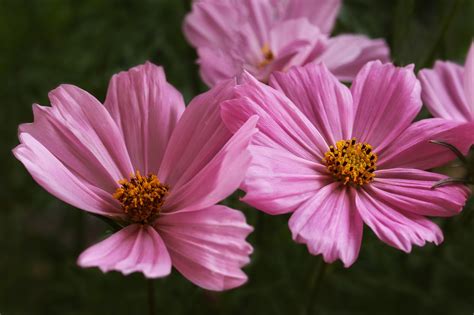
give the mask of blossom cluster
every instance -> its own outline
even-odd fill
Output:
[[[103,271],[140,272],[150,279],[169,275],[173,267],[194,284],[209,290],[223,290],[238,287],[248,280],[242,269],[249,262],[253,248],[245,239],[253,229],[240,211],[218,204],[240,188],[245,192],[244,202],[269,215],[291,214],[288,224],[294,241],[305,244],[312,255],[321,255],[328,264],[339,259],[347,268],[357,260],[362,241],[363,228],[366,224],[381,241],[405,252],[429,242],[441,244],[444,233],[429,217],[450,217],[461,211],[470,193],[468,186],[458,183],[432,188],[448,177],[431,170],[452,161],[457,155],[430,140],[450,144],[466,155],[474,141],[474,42],[469,51],[465,66],[438,61],[432,69],[422,69],[416,77],[414,65],[399,67],[390,62],[389,49],[384,40],[349,34],[330,36],[341,5],[341,0],[198,0],[184,21],[184,33],[197,51],[202,80],[210,86],[209,91],[197,96],[186,107],[182,95],[167,81],[163,68],[148,62],[112,76],[104,103],[74,85],[62,85],[49,93],[51,106],[33,105],[34,121],[19,126],[19,145],[12,151],[40,186],[64,202],[113,222],[117,231],[84,251],[77,260],[81,267],[98,267]],[[434,117],[415,121],[424,102]]]

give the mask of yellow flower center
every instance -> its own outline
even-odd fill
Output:
[[[161,183],[156,175],[151,174],[147,176],[142,176],[138,170],[130,179],[124,179],[119,181],[120,186],[112,196],[120,202],[123,210],[131,222],[145,224],[151,223],[158,215],[164,202],[169,190],[169,186]]]
[[[266,42],[261,49],[262,54],[263,56],[263,60],[258,64],[258,68],[261,69],[265,68],[265,67],[273,61],[275,57],[270,47]]]
[[[377,154],[373,152],[372,146],[366,143],[357,142],[355,138],[348,140],[340,140],[335,145],[331,145],[323,158],[323,162],[329,171],[337,181],[341,181],[344,185],[351,184],[359,186],[369,183],[373,180],[375,176],[374,171],[376,170]]]

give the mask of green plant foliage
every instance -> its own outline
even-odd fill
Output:
[[[107,228],[102,222],[53,198],[36,184],[10,151],[18,142],[16,135],[18,124],[32,121],[31,103],[48,105],[47,92],[61,83],[71,83],[79,86],[103,100],[109,79],[112,74],[149,60],[164,66],[169,80],[189,99],[206,87],[199,81],[194,52],[185,41],[181,30],[183,17],[189,8],[187,1],[167,0],[128,1],[98,0],[0,0],[0,170],[2,182],[0,192],[1,207],[0,214],[0,313],[5,315],[16,314],[143,314],[147,312],[145,279],[137,273],[126,278],[117,273],[102,274],[98,269],[79,269],[74,262],[81,251],[105,235]],[[293,242],[287,226],[287,216],[271,217],[255,211],[237,200],[243,193],[237,193],[225,203],[244,210],[250,223],[257,229],[249,238],[255,249],[251,263],[246,269],[251,281],[242,288],[224,293],[212,293],[195,287],[175,271],[170,277],[156,281],[157,314],[304,314],[309,303],[314,303],[313,314],[472,314],[474,307],[474,204],[469,202],[462,215],[439,221],[445,233],[445,242],[440,246],[428,245],[422,248],[415,247],[411,254],[405,254],[379,242],[370,230],[366,229],[359,260],[348,270],[338,262],[329,266],[319,288],[314,283],[321,259],[308,254],[306,248]],[[431,66],[435,59],[451,59],[462,63],[474,33],[474,1],[468,0],[346,0],[335,32],[365,33],[370,36],[385,38],[390,45],[395,63],[402,65],[417,63],[417,68]],[[424,111],[420,117],[429,115]]]

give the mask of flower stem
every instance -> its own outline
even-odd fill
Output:
[[[145,279],[147,283],[148,301],[149,315],[155,315],[155,293],[154,280],[152,279]]]
[[[325,263],[323,259],[321,259],[319,264],[315,264],[315,267],[308,289],[309,294],[306,306],[306,310],[305,315],[311,315],[317,306],[318,296],[324,277],[327,272],[329,264]]]

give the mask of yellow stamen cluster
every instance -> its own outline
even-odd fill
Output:
[[[146,224],[151,223],[158,215],[164,202],[169,190],[168,186],[160,182],[156,175],[142,176],[138,170],[134,176],[133,174],[129,180],[125,179],[119,181],[120,186],[112,196],[120,202],[123,210],[131,222]]]
[[[361,186],[372,181],[375,176],[374,171],[376,170],[377,154],[373,152],[373,148],[369,144],[357,142],[355,138],[348,140],[340,140],[333,146],[331,145],[323,158],[323,162],[336,180],[343,182],[344,185],[351,184],[358,186]]]
[[[263,55],[263,60],[258,64],[258,68],[261,69],[265,68],[265,67],[273,61],[275,57],[269,45],[265,43],[261,49],[261,51]]]

